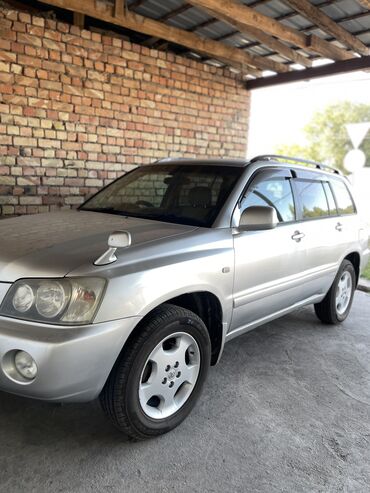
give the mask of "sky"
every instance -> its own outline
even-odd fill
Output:
[[[310,120],[313,114],[327,105],[345,100],[370,104],[370,72],[359,71],[348,74],[317,79],[310,81],[305,81],[260,89],[252,91],[250,128],[249,132],[247,157],[251,158],[256,155],[274,153],[278,144],[305,144],[303,128]]]

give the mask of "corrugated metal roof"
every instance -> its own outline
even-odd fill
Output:
[[[236,32],[235,28],[224,22],[213,19],[210,14],[181,0],[127,0],[128,8],[135,6],[135,11],[145,16],[153,18],[182,29],[190,31],[204,37],[219,40],[228,45],[244,49],[252,55],[264,56],[281,63],[290,63],[286,58],[275,53],[271,49],[256,42],[253,36]],[[359,38],[365,44],[370,46],[370,13],[357,0],[311,0],[311,2],[346,30]],[[288,4],[281,0],[244,0],[244,4],[263,14],[278,20],[285,25],[308,34],[314,34],[332,42],[332,36],[316,26],[312,22],[293,10]],[[335,42],[339,46],[344,46],[339,43]]]
[[[370,11],[368,11],[357,2],[353,0],[340,0],[327,5],[321,0],[313,0],[312,3],[318,6],[324,4],[321,9],[334,20],[341,22],[348,31],[353,32],[366,29],[370,29]],[[135,9],[138,13],[155,19],[159,19],[163,16],[172,12],[184,5],[186,3],[181,0],[145,0],[140,6]],[[209,14],[195,7],[192,7],[167,21],[169,23],[185,29],[190,29],[212,18]],[[272,0],[259,4],[254,0],[243,1],[245,5],[255,5],[255,10],[265,15],[275,18],[292,13],[292,9],[280,0]],[[283,22],[291,27],[298,29],[303,29],[308,28],[313,24],[298,13],[294,13],[293,16]],[[204,34],[214,37],[221,36],[231,30],[222,22],[217,22],[210,27],[206,28]],[[343,22],[346,17],[355,16],[361,14],[360,18]],[[131,4],[136,2],[132,0],[128,2],[129,9]]]

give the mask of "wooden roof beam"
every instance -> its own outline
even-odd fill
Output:
[[[369,10],[370,10],[370,0],[359,0],[359,3],[365,8]]]
[[[291,18],[299,15],[299,13],[295,11],[291,11],[291,12],[274,17],[275,21],[279,21]],[[339,0],[324,0],[315,6],[320,8],[331,5]],[[264,4],[272,0],[256,0],[248,5],[249,8],[253,8],[257,6]],[[208,25],[218,22],[218,18],[214,18],[207,21]],[[204,22],[194,26],[193,31],[197,30],[202,28],[204,23]],[[364,0],[369,2],[370,0]]]
[[[73,21],[74,25],[78,26],[80,29],[84,29],[85,21],[85,15],[77,12],[74,12],[73,15]]]
[[[262,14],[235,0],[224,0],[221,2],[218,0],[191,0],[188,2],[195,6],[210,10],[214,13],[221,14],[238,21],[239,24],[243,25],[247,28],[251,26],[259,29],[279,39],[309,51],[312,51],[319,54],[334,60],[342,60],[354,57],[345,50],[327,42],[314,35],[308,36],[298,31],[280,23],[272,18]]]
[[[239,48],[248,48],[253,47],[261,45],[260,44],[256,42],[251,42],[245,45],[239,46]],[[364,29],[362,30],[356,31],[352,34],[357,35],[370,34],[370,29]],[[265,57],[269,57],[274,55],[278,55],[278,53],[274,52],[268,52],[265,54],[263,54],[259,56]],[[313,55],[314,56],[310,56],[310,61],[314,61],[321,58],[320,57],[316,55],[317,56]],[[370,44],[365,45],[369,48],[370,48]],[[329,41],[330,41],[334,40],[333,39],[332,37]],[[297,50],[297,47],[293,49]],[[289,62],[287,63],[291,63],[293,62]]]
[[[248,37],[251,36],[256,40],[289,60],[307,67],[311,67],[312,63],[308,58],[298,53],[280,41],[257,28],[250,26],[247,28],[242,24],[226,15],[213,12],[214,11],[207,10],[209,13],[217,18],[221,21],[225,22],[234,27],[242,34]]]
[[[247,36],[251,36],[263,44],[284,57],[289,60],[307,67],[312,66],[312,62],[306,57],[298,53],[283,43],[268,35],[256,28],[250,27],[247,29],[243,26],[225,16],[222,16],[211,11],[208,11],[210,15],[214,16],[219,20],[226,22],[236,28],[238,31]],[[193,7],[192,5],[186,4],[179,8],[164,15],[158,20],[165,21]],[[146,46],[152,46],[160,40],[153,37],[143,43]],[[192,32],[193,28],[188,30]]]
[[[291,7],[301,15],[321,29],[326,33],[330,34],[338,41],[352,49],[359,54],[367,56],[370,52],[368,48],[358,39],[341,26],[321,10],[312,4],[307,0],[285,0],[283,1]]]
[[[287,73],[270,76],[248,81],[246,83],[247,90],[257,89],[276,85],[313,79],[315,78],[347,73],[359,70],[366,70],[370,65],[370,56],[365,56],[361,57],[356,57],[349,60],[338,61],[333,63],[329,63],[325,65],[309,68],[302,70],[298,70]]]
[[[348,20],[355,20],[359,19],[370,14],[367,12],[363,12],[360,14],[355,14],[350,16],[342,17],[336,21],[339,23],[345,22]],[[253,48],[262,44],[260,42],[250,41],[238,46],[239,49],[244,49]],[[235,32],[222,36],[218,37],[214,40],[218,41],[222,41],[230,38],[238,34],[238,31],[233,31]],[[369,34],[370,30],[366,29],[356,31],[351,33],[353,34],[351,35],[358,36],[365,34]],[[299,30],[305,34],[309,35],[311,30],[315,28],[314,24]],[[298,15],[298,13],[289,13],[278,17],[276,20],[281,20],[292,17],[294,15]],[[325,39],[330,42],[335,40],[335,38],[331,36],[330,38]],[[259,55],[262,56],[271,56],[278,53],[269,53],[266,55]],[[318,4],[320,6],[324,4],[328,4],[328,2],[325,2]],[[294,50],[298,50],[295,47]],[[370,47],[367,45],[368,49]]]
[[[336,22],[340,23],[344,22],[348,20],[356,20],[357,18],[361,18],[368,15],[368,12],[362,12],[362,13],[344,17],[340,18]],[[288,12],[290,13],[280,15],[274,18],[277,21],[281,21],[290,19],[301,14],[295,11]],[[214,39],[218,41],[228,39],[236,35],[240,31],[236,30],[220,37]],[[315,6],[320,8],[326,6],[331,5],[338,0],[324,0]],[[303,29],[298,29],[298,31],[308,33],[306,32],[316,27],[313,23],[311,25]],[[203,23],[200,23],[192,28],[192,31],[195,31],[203,27]],[[250,7],[254,7],[260,4],[261,0],[257,0],[253,3],[248,5]],[[218,19],[213,18],[207,22],[218,22]],[[259,46],[260,43],[255,44],[252,46]]]
[[[201,37],[197,35],[175,27],[167,25],[150,18],[133,13],[128,9],[123,17],[116,17],[114,14],[114,6],[107,4],[101,8],[97,8],[95,0],[85,0],[82,2],[79,0],[40,0],[41,2],[74,12],[78,12],[105,22],[145,34],[150,36],[154,36],[176,44],[184,46],[193,51],[201,53],[216,59],[227,60],[229,65],[243,71],[243,73],[248,73],[248,67],[252,67],[258,70],[271,70],[275,72],[286,72],[290,70],[290,67],[272,60],[261,57],[251,55],[244,51],[213,40]]]
[[[117,17],[123,17],[125,14],[126,3],[125,0],[115,0],[114,7],[114,16]]]

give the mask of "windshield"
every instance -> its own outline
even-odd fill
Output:
[[[242,172],[242,168],[229,166],[160,164],[142,166],[125,175],[106,187],[82,205],[80,209],[156,220],[198,226],[211,227],[226,199]]]

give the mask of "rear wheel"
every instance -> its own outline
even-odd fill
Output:
[[[143,328],[124,350],[105,386],[100,397],[103,409],[116,427],[134,439],[145,439],[163,434],[178,426],[186,417],[194,406],[200,394],[210,366],[211,346],[208,332],[202,320],[191,311],[169,304],[165,304],[155,310]]]
[[[314,305],[316,314],[322,322],[330,324],[335,324],[343,322],[347,317],[351,308],[356,285],[356,274],[353,264],[348,260],[344,260],[330,289],[323,301]]]

